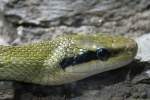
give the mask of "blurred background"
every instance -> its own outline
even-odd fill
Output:
[[[150,0],[0,0],[0,45],[20,45],[26,43],[30,43],[36,41],[49,40],[63,34],[97,34],[101,33],[108,34],[118,34],[132,37],[134,38],[150,32]],[[144,70],[149,67],[145,64],[134,62],[124,68],[123,68],[93,76],[87,79],[79,81],[74,83],[68,84],[61,86],[41,86],[30,84],[21,83],[13,82],[0,82],[0,100],[150,100],[150,86],[147,79],[143,75]]]

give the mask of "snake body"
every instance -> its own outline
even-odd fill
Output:
[[[121,67],[127,64],[132,61],[135,55],[137,50],[137,46],[135,41],[134,40],[120,36],[97,35],[68,35],[64,36],[61,36],[53,40],[49,41],[45,41],[34,43],[24,45],[14,46],[0,46],[0,80],[6,80],[19,81],[23,82],[39,84],[44,85],[58,85],[67,83],[83,79],[92,75],[106,71],[107,71]]]

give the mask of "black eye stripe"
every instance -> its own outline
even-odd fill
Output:
[[[95,51],[88,51],[82,54],[78,55],[75,57],[71,57],[63,59],[60,63],[60,66],[64,69],[69,66],[71,66],[84,63],[89,61],[96,60],[104,60],[108,59],[109,55],[109,51],[108,53],[107,49],[106,49],[100,48],[102,49],[98,49]]]
[[[81,64],[79,63],[87,62],[91,60],[96,60],[97,58],[96,53],[94,52],[89,51],[81,55],[79,55],[75,58],[76,62],[76,64]]]
[[[79,64],[93,60],[94,60],[98,59],[95,52],[91,52],[89,51],[80,55],[78,55],[75,57],[71,57],[63,59],[61,63],[60,64],[60,65],[63,69],[67,67],[68,66],[73,65],[71,66]]]

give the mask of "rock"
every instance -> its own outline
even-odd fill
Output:
[[[150,43],[149,45],[150,41],[150,33],[148,33],[140,37],[135,39],[137,43],[138,47],[138,51],[136,57],[134,57],[142,62],[150,62],[150,52],[149,54],[150,48]]]
[[[30,1],[26,0],[23,1],[19,0],[10,0],[5,7],[5,12],[4,12],[7,17],[8,20],[13,23],[17,25],[17,26],[30,27],[30,29],[35,27],[40,28],[48,28],[54,26],[55,26],[55,31],[56,31],[60,30],[61,33],[63,33],[59,28],[59,26],[65,25],[66,26],[68,30],[78,30],[78,27],[87,26],[91,27],[92,29],[93,25],[97,31],[96,32],[110,33],[129,34],[133,34],[139,35],[144,34],[144,33],[149,31],[150,22],[150,18],[148,17],[150,14],[149,7],[150,3],[146,0],[137,0],[133,1],[127,0],[120,0],[122,1],[114,0],[82,0],[78,1],[70,0],[64,1],[66,0],[43,0],[42,2],[39,0]],[[89,31],[87,30],[89,34],[92,30]],[[86,31],[82,31],[80,32],[84,32]],[[69,28],[72,27],[74,28]]]
[[[12,100],[14,98],[15,94],[15,92],[12,82],[0,82],[0,100]]]

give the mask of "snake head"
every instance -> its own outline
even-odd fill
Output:
[[[123,66],[131,62],[136,54],[137,50],[137,45],[135,41],[129,38],[126,38],[122,36],[101,35],[100,35],[70,35],[63,37],[63,40],[65,37],[65,44],[69,46],[65,48],[66,55],[60,60],[59,65],[60,69],[61,67],[61,71],[55,76],[58,76],[59,83],[66,83],[82,79],[87,77],[93,75],[103,72],[118,68]],[[66,41],[67,39],[67,43]]]

